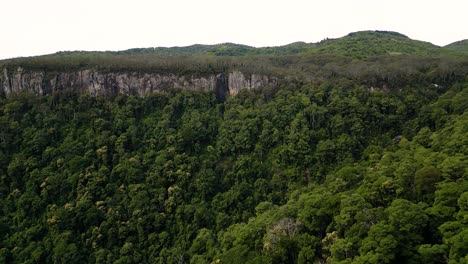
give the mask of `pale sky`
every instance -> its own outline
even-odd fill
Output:
[[[400,32],[414,39],[428,41],[438,45],[445,45],[452,42],[468,38],[468,0],[328,0],[268,0],[172,0],[168,1],[146,0],[0,0],[0,59],[21,56],[29,56],[52,53],[65,50],[122,50],[131,48],[165,46],[184,46],[197,43],[204,44],[212,44],[230,42],[255,46],[273,46],[282,45],[297,41],[316,42],[326,38],[335,38],[343,36],[351,32],[363,30],[388,30]]]

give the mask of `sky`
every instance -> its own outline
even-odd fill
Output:
[[[163,1],[153,0],[0,0],[1,7],[0,24],[0,59],[22,56],[32,56],[68,50],[122,50],[132,48],[167,46],[184,46],[194,44],[212,44],[230,42],[260,47],[265,46],[276,46],[298,41],[317,42],[323,39],[341,37],[351,32],[363,30],[385,30],[396,31],[418,40],[428,41],[440,46],[468,38],[468,0],[462,0],[323,0],[319,1],[313,0],[169,0]]]

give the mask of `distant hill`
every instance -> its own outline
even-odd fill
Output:
[[[121,51],[113,52],[114,54],[125,55],[148,54],[153,54],[165,56],[177,56],[200,55],[206,55],[208,54],[220,56],[236,56],[243,55],[251,50],[256,49],[250,46],[231,43],[221,43],[223,44],[209,45],[196,44],[182,47],[166,47],[144,48],[138,48]]]
[[[466,39],[464,40],[458,41],[445,46],[444,47],[445,49],[449,49],[454,51],[468,53],[468,39]]]
[[[441,48],[428,42],[413,40],[402,34],[396,32],[384,31],[362,31],[348,34],[347,36],[341,38],[326,40],[319,43],[315,48],[308,51],[312,53],[331,54],[340,55],[358,58],[363,58],[372,56],[387,55],[399,55],[403,54],[424,56],[433,55],[449,55],[453,52]]]
[[[198,44],[182,47],[167,47],[141,48],[131,49],[122,51],[112,52],[113,54],[122,55],[152,54],[164,56],[180,56],[201,55],[224,56],[237,56],[260,55],[288,55],[300,53],[311,49],[317,44],[301,42],[296,42],[282,46],[257,48],[250,46],[232,43],[226,43],[211,45],[206,45]]]
[[[360,59],[369,57],[385,55],[414,55],[421,56],[460,55],[459,52],[465,52],[468,48],[466,41],[457,42],[443,48],[428,42],[414,40],[400,33],[388,31],[361,31],[352,33],[340,38],[332,39],[326,39],[318,43],[295,42],[287,45],[270,47],[254,47],[240,44],[230,43],[226,43],[211,45],[196,44],[182,47],[161,47],[137,48],[120,51],[97,52],[100,53],[106,53],[114,55],[140,55],[151,54],[161,56],[197,56],[201,55],[216,56],[254,56],[258,55],[275,56],[303,54],[320,54],[335,55],[356,58]],[[86,54],[90,52],[60,52],[55,55]]]
[[[416,63],[423,68],[432,67],[427,65],[426,59],[437,61],[443,56],[445,61],[462,60],[466,59],[467,41],[456,42],[445,47],[440,47],[430,43],[411,39],[403,34],[387,31],[361,31],[352,33],[340,38],[323,40],[317,43],[295,42],[287,45],[268,47],[255,47],[232,43],[225,43],[213,45],[196,44],[183,47],[163,47],[137,48],[120,51],[64,51],[47,55],[0,60],[0,70],[7,68],[9,72],[15,71],[19,68],[47,72],[54,72],[75,71],[81,69],[94,69],[104,72],[126,72],[167,73],[179,75],[202,75],[213,74],[230,70],[242,70],[243,72],[295,76],[306,78],[320,79],[327,78],[325,72],[338,73],[337,67],[342,68],[352,62],[372,63],[376,61],[383,65],[393,61],[395,65],[411,63]],[[346,71],[355,74],[357,67],[346,66]],[[357,71],[363,73],[366,68]]]

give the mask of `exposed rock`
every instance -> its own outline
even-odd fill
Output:
[[[250,80],[245,78],[245,76],[240,72],[236,71],[234,72],[229,74],[228,80],[229,88],[229,94],[232,95],[236,95],[239,91],[240,89],[245,88],[249,89],[251,88],[251,84]]]
[[[270,86],[277,86],[278,82],[277,78],[264,75],[252,74],[246,75],[238,71],[230,72],[227,76],[223,73],[204,76],[180,76],[172,74],[142,73],[133,72],[131,73],[105,73],[92,70],[84,70],[72,72],[66,72],[52,73],[37,71],[27,71],[22,68],[18,68],[15,72],[9,72],[5,68],[0,78],[0,91],[6,96],[19,93],[25,91],[38,95],[51,95],[65,91],[76,91],[80,93],[85,93],[95,96],[114,96],[118,94],[133,95],[143,96],[152,93],[165,92],[169,89],[197,90],[206,91],[214,91],[218,100],[224,100],[227,95],[236,95],[240,89],[255,89]]]
[[[229,74],[228,82],[229,94],[232,95],[236,95],[242,89],[256,89],[263,88],[269,86],[277,86],[278,82],[277,78],[273,77],[269,77],[265,75],[261,75],[253,74],[247,76],[242,73],[238,71],[235,71]]]

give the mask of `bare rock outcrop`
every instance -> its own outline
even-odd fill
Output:
[[[84,70],[68,72],[58,72],[53,73],[41,71],[32,71],[18,68],[10,73],[7,69],[3,69],[3,74],[0,75],[0,92],[7,96],[20,93],[26,91],[38,95],[51,95],[65,91],[73,91],[81,93],[86,93],[92,96],[114,96],[119,94],[144,96],[153,93],[157,93],[166,92],[170,89],[213,91],[216,95],[218,99],[223,100],[229,95],[235,95],[242,89],[259,89],[272,86],[274,87],[278,85],[278,79],[270,76],[255,74],[245,74],[239,71],[201,76],[192,76],[188,75],[182,76],[171,74],[147,73],[129,72],[123,73],[101,72],[94,70]]]

